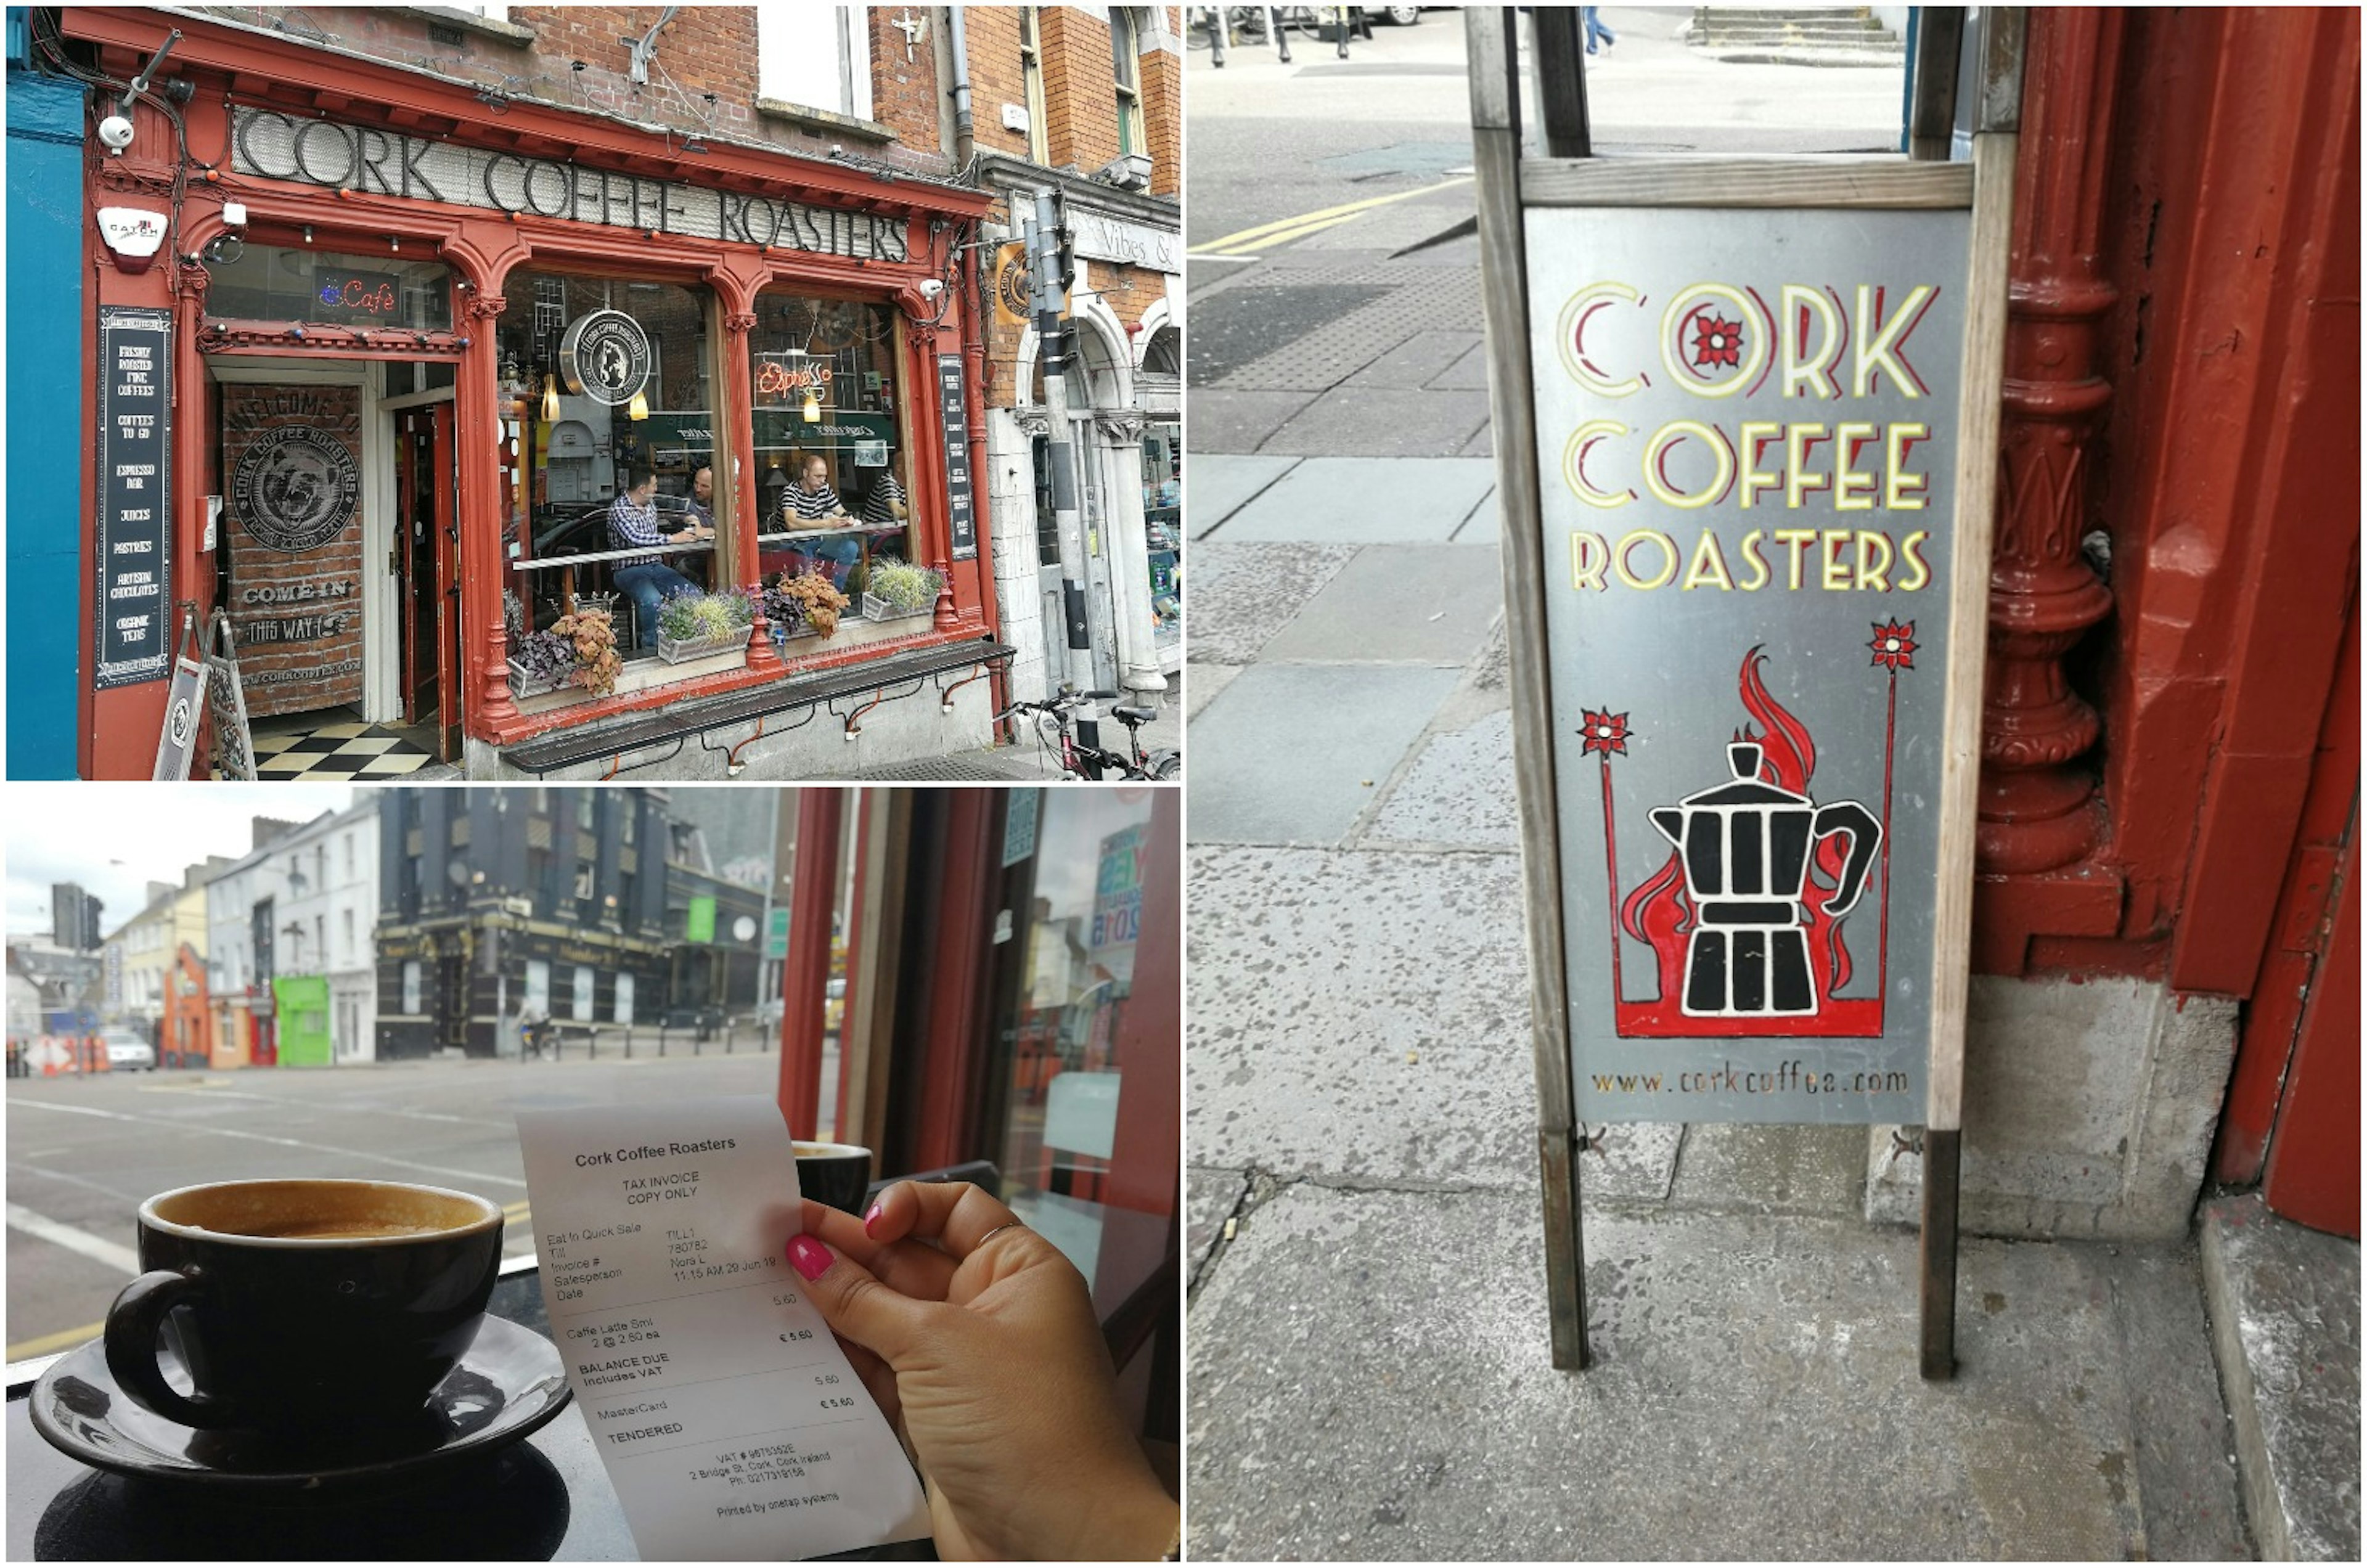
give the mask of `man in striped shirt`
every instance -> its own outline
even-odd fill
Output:
[[[882,468],[866,493],[862,516],[867,524],[889,525],[903,521],[907,515],[906,495],[891,467]]]
[[[784,525],[791,529],[831,522],[850,521],[845,506],[829,481],[827,461],[821,454],[808,454],[800,468],[800,482],[788,489],[784,499]],[[831,563],[833,586],[844,589],[852,566],[861,556],[861,540],[853,535],[804,540],[799,547],[815,559]]]
[[[651,554],[627,557],[613,563],[611,576],[616,588],[632,597],[637,607],[638,646],[652,648],[657,643],[659,610],[665,599],[679,593],[698,592],[695,584]],[[609,543],[616,548],[675,542],[685,536],[663,531],[653,502],[658,481],[652,469],[637,464],[628,469],[626,488],[613,502],[608,525]],[[692,527],[685,532],[691,539],[712,537],[711,531]]]

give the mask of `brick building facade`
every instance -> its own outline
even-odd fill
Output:
[[[1012,251],[1038,189],[1059,191],[1080,269],[1069,299],[1080,355],[1069,389],[1088,558],[1082,563],[1095,687],[1161,691],[1181,662],[1180,527],[1181,369],[1184,300],[1181,226],[1181,10],[1176,7],[967,7],[963,14],[975,131],[969,177],[999,198],[982,231],[981,267],[1022,265]],[[1053,690],[1069,673],[1059,611],[1061,568],[1043,464],[1048,434],[1035,329],[1023,319],[989,310],[986,321],[986,472],[992,506],[1000,626],[1015,649],[1013,691],[1025,697]],[[1131,81],[1120,78],[1120,61],[1132,62]]]

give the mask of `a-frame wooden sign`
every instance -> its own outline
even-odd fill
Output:
[[[1525,149],[1515,10],[1466,12],[1527,911],[1554,1364],[1588,1364],[1578,1158],[1590,1123],[1733,1121],[1921,1125],[1923,1183],[1921,1372],[1953,1375],[1958,1168],[1981,691],[2023,26],[2020,8],[1955,11],[1921,11],[1904,158],[1639,159],[1591,155],[1576,8],[1534,8],[1536,127]],[[1970,161],[1950,159],[1964,49],[1973,50]]]

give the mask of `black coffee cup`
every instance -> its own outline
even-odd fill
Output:
[[[801,1196],[859,1217],[866,1205],[866,1199],[872,1178],[872,1153],[859,1146],[794,1140]]]
[[[119,1294],[107,1315],[104,1348],[112,1377],[135,1403],[182,1426],[293,1433],[351,1430],[359,1424],[414,1418],[476,1337],[499,1268],[504,1214],[493,1202],[467,1193],[409,1184],[361,1180],[282,1179],[216,1183],[181,1189],[149,1199],[138,1212],[138,1252],[143,1273]],[[195,1389],[186,1396],[167,1383],[158,1361],[158,1337],[169,1323]]]

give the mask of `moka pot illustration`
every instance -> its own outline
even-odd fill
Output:
[[[1740,1018],[1814,1015],[1824,1003],[1809,956],[1805,896],[1815,848],[1835,833],[1849,834],[1849,851],[1835,888],[1818,908],[1835,919],[1850,911],[1864,892],[1881,846],[1882,826],[1863,806],[1847,801],[1825,805],[1760,778],[1762,747],[1738,741],[1727,747],[1731,780],[1648,812],[1650,821],[1676,848],[1697,918],[1688,943],[1681,1012],[1692,1018]]]

